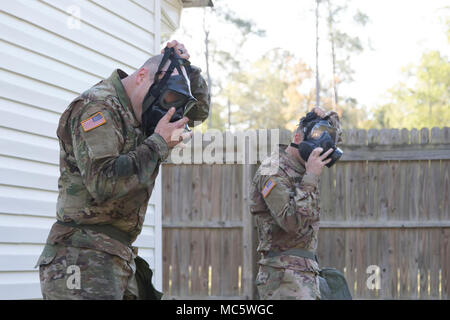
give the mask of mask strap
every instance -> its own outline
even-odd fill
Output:
[[[158,73],[160,73],[162,68],[169,59],[171,62],[168,68],[163,77],[160,81],[161,83],[165,83],[167,80],[172,74],[175,68],[176,68],[180,75],[183,75],[179,61],[179,57],[175,52],[173,48],[167,49],[166,47],[166,53],[169,52],[169,54],[166,59],[162,59],[165,60],[160,65],[158,71]]]
[[[290,146],[298,149],[299,145],[294,143],[290,143]]]
[[[161,62],[158,67],[157,71],[154,76],[154,83],[158,83],[160,81],[158,78],[164,66],[170,58],[171,55],[173,51],[173,48],[165,48],[163,57]]]
[[[171,53],[171,49],[173,50],[173,48],[166,48],[164,51],[164,54],[161,63],[160,63],[156,72],[154,76],[154,80],[152,85],[149,90],[149,91],[144,99],[148,102],[146,103],[147,109],[144,105],[143,107],[142,113],[145,113],[149,107],[153,104],[163,83],[164,77],[163,77],[160,81],[159,76],[163,67],[167,62],[170,58]]]
[[[183,76],[183,73],[180,65],[178,60],[175,60],[174,63],[176,64],[176,68],[179,74]]]
[[[162,61],[159,66],[158,70],[155,74],[155,81],[154,79],[155,84],[151,90],[152,90],[153,97],[154,96],[159,95],[158,94],[161,89],[161,88],[167,81],[171,75],[173,71],[176,66],[172,57],[171,56],[174,52],[173,48],[166,48],[165,51]],[[165,72],[163,77],[160,80],[158,76],[161,74],[161,71],[164,66],[167,62],[168,60],[172,60],[168,68]]]
[[[175,66],[172,62],[169,67],[165,73],[163,77],[160,81],[160,83],[164,83],[165,84],[170,77],[172,73],[175,68]]]
[[[148,103],[145,105],[151,106],[157,98],[163,86],[165,85],[172,74],[174,69],[177,68],[178,72],[183,75],[180,65],[180,57],[176,53],[174,48],[165,48],[163,57],[161,62],[158,67],[157,71],[154,76],[154,82],[147,94],[145,100],[148,96]],[[162,72],[163,68],[170,59],[170,63],[168,69],[164,73],[163,77],[159,80],[159,76]],[[147,111],[148,107],[144,111],[143,109],[143,113]]]

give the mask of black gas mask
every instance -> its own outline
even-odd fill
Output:
[[[169,122],[174,122],[183,118],[197,104],[197,100],[192,96],[190,87],[189,74],[191,70],[189,61],[181,58],[177,55],[174,48],[165,48],[162,60],[154,77],[154,81],[144,99],[142,107],[142,127],[146,136],[150,136],[154,131],[158,122],[168,111],[173,106],[176,110]],[[170,59],[170,63],[165,73],[162,69]],[[178,75],[171,75],[176,68]],[[159,79],[162,73],[164,73],[163,77]]]
[[[337,138],[337,130],[332,126],[327,117],[323,119],[320,118],[314,113],[309,112],[306,117],[302,119],[301,125],[303,125],[304,140],[299,145],[291,143],[292,147],[298,148],[301,158],[306,162],[314,149],[320,147],[324,150],[321,155],[331,149],[335,150],[325,159],[333,159],[325,166],[330,167],[342,156],[343,152],[341,149],[336,146]]]

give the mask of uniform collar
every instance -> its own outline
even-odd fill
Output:
[[[131,116],[132,122],[134,127],[138,127],[139,123],[136,117],[129,97],[126,92],[121,80],[127,77],[129,75],[120,69],[115,69],[111,75],[108,80],[112,83],[115,89],[117,95],[121,104],[124,108],[126,112],[128,112]]]
[[[304,165],[296,159],[292,157],[289,153],[286,152],[287,145],[281,144],[279,146],[279,153],[281,158],[295,171],[302,175],[304,174],[306,170]]]

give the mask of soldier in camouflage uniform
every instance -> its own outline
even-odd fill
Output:
[[[77,223],[75,224],[112,226],[128,235],[132,243],[141,232],[149,199],[152,192],[161,162],[167,158],[170,149],[183,139],[174,139],[175,131],[181,132],[187,121],[193,126],[193,121],[203,121],[208,117],[210,98],[206,83],[200,74],[200,69],[194,67],[190,77],[192,94],[199,100],[197,111],[190,113],[191,119],[184,118],[174,123],[168,123],[175,110],[171,110],[161,119],[152,135],[145,137],[141,127],[142,102],[153,80],[162,56],[155,56],[130,76],[120,70],[115,70],[109,78],[102,81],[76,98],[61,116],[57,133],[60,144],[60,162],[59,195],[57,203],[57,221]],[[55,223],[51,228],[45,248],[38,261],[43,299],[138,299],[134,259],[137,255],[137,249],[103,233]],[[177,49],[181,58],[189,59],[189,55],[182,44],[172,40],[168,45]]]
[[[319,197],[319,178],[324,165],[328,163],[331,159],[324,160],[334,149],[330,149],[320,157],[321,148],[316,148],[311,154],[307,162],[301,158],[297,149],[290,146],[280,145],[278,150],[264,160],[254,176],[251,189],[252,202],[250,208],[252,214],[256,216],[259,244],[257,250],[261,255],[260,265],[256,280],[258,291],[261,299],[320,299],[319,283],[318,274],[320,269],[316,260],[288,253],[303,250],[315,256],[317,246],[320,216]],[[334,112],[325,113],[322,108],[315,108],[314,112],[322,118],[329,115],[332,125],[338,129],[339,143],[341,134],[338,115]],[[303,140],[302,125],[295,131],[293,143],[298,144]]]

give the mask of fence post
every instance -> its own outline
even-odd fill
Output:
[[[246,163],[242,165],[242,187],[243,193],[242,198],[243,230],[243,255],[242,292],[244,299],[254,299],[254,286],[255,276],[254,267],[255,263],[254,258],[254,253],[256,249],[254,246],[254,239],[255,235],[254,226],[254,219],[250,212],[249,207],[250,196],[249,191],[252,178],[252,165]]]

